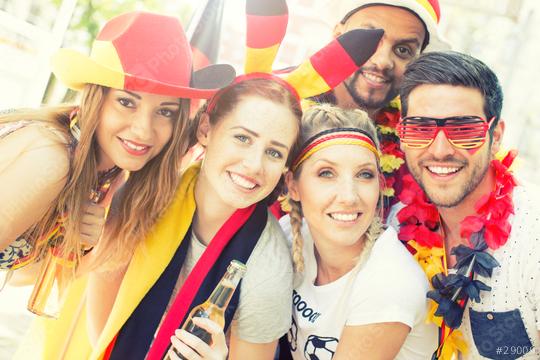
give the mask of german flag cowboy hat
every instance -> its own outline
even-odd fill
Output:
[[[229,65],[221,64],[208,66],[195,72],[192,71],[192,52],[181,24],[175,17],[140,11],[122,14],[108,21],[96,38],[89,56],[70,49],[60,49],[52,58],[53,73],[67,86],[75,90],[80,90],[88,83],[119,89],[137,91],[183,98],[209,98],[220,88],[229,84],[235,78],[235,70]]]

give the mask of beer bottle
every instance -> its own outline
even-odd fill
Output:
[[[197,336],[206,343],[211,345],[212,341],[212,337],[210,333],[194,324],[192,320],[195,317],[207,318],[217,323],[223,328],[225,324],[225,320],[224,313],[230,301],[239,282],[246,272],[247,268],[244,264],[236,260],[232,260],[228,267],[226,272],[207,300],[203,303],[193,308],[183,325],[182,329]],[[185,359],[181,354],[177,353],[180,359]],[[165,359],[169,359],[168,355]]]
[[[75,274],[76,258],[77,253],[64,251],[60,244],[63,242],[62,233],[62,221],[59,220],[52,232],[44,236],[40,241],[46,241],[50,243],[47,253],[42,262],[41,268],[39,273],[27,306],[28,310],[38,315],[51,318],[58,318],[67,285],[73,280]],[[98,184],[91,192],[89,199],[93,204],[99,204],[106,196],[113,182],[122,170],[116,166],[103,173],[98,175]],[[85,250],[80,248],[83,255]]]
[[[68,283],[72,280],[73,272],[75,265],[75,258],[74,254],[65,255],[59,247],[52,246],[48,249],[40,270],[34,287],[27,306],[28,310],[35,314],[46,317],[57,319],[59,315],[63,293]]]

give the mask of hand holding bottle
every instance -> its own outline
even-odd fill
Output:
[[[175,335],[171,337],[171,344],[165,358],[167,359],[184,360],[204,359],[207,360],[219,360],[226,359],[228,350],[223,329],[225,325],[225,311],[241,279],[244,275],[247,269],[246,265],[236,260],[232,260],[222,278],[207,300],[203,303],[193,308],[185,322],[181,330],[176,330]]]
[[[63,241],[62,225],[61,218],[57,224],[57,228],[49,234],[44,234],[44,241],[49,242],[53,241],[60,243],[49,246],[44,259],[32,293],[28,303],[28,310],[38,315],[47,317],[58,318],[63,296],[68,285],[72,280],[75,273],[74,269],[77,265],[77,254],[73,252],[64,252],[62,245]],[[123,170],[115,166],[98,177],[98,184],[91,192],[83,217],[80,231],[81,242],[85,246],[80,250],[89,250],[100,240],[106,220],[106,211],[112,200],[112,196],[124,181],[126,177],[118,176]],[[81,269],[76,269],[79,274]]]
[[[228,352],[225,335],[221,326],[215,322],[209,319],[199,317],[195,317],[191,319],[197,327],[205,330],[211,337],[210,345],[203,341],[197,336],[182,329],[176,330],[175,335],[171,337],[171,341],[172,345],[167,354],[167,358],[177,360],[183,359],[194,360],[221,360],[226,359]]]

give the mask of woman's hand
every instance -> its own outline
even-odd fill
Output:
[[[88,201],[81,223],[80,231],[81,243],[85,249],[90,249],[96,246],[103,232],[105,226],[106,220],[106,209],[99,205],[95,204]]]
[[[212,335],[212,345],[208,345],[196,336],[181,329],[176,330],[175,335],[171,337],[172,346],[168,353],[170,359],[178,360],[181,359],[177,354],[181,354],[185,359],[192,360],[223,360],[227,358],[228,350],[223,329],[216,323],[210,319],[195,317],[193,320],[194,324],[202,328]]]

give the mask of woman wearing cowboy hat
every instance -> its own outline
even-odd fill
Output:
[[[0,269],[15,269],[40,258],[53,242],[67,254],[75,254],[76,263],[80,261],[83,245],[87,250],[98,242],[104,222],[105,213],[115,189],[130,175],[124,186],[123,196],[110,231],[120,238],[130,238],[126,242],[105,244],[94,258],[94,266],[123,261],[134,249],[169,203],[180,176],[179,160],[187,149],[187,122],[191,98],[207,98],[233,79],[234,71],[229,65],[217,65],[192,73],[191,51],[180,23],[176,18],[144,12],[132,12],[117,17],[108,22],[97,37],[89,56],[67,49],[60,49],[52,59],[53,72],[67,87],[82,91],[80,105],[17,111],[0,116],[0,199],[0,212],[6,216],[0,216]]]

